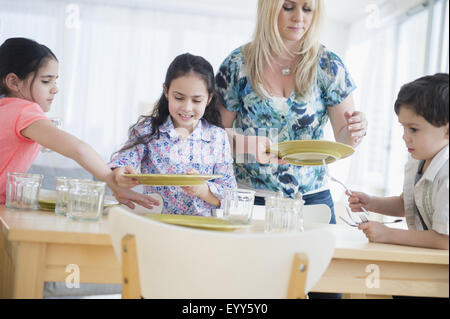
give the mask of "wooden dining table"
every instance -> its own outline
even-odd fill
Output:
[[[44,282],[65,282],[74,278],[74,271],[78,272],[77,277],[81,283],[121,283],[121,266],[114,252],[108,230],[107,215],[97,222],[88,222],[74,221],[51,212],[11,210],[0,204],[0,298],[42,298]],[[325,227],[335,234],[336,246],[333,258],[323,276],[312,291],[320,292],[343,293],[345,297],[361,298],[390,297],[394,295],[449,297],[449,251],[385,244],[369,243],[361,232],[344,225],[309,224],[305,226],[305,231],[319,227]],[[263,232],[263,220],[255,220],[251,232]]]

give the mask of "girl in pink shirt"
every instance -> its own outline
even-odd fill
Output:
[[[68,133],[58,129],[44,114],[50,110],[51,104],[58,90],[55,82],[58,77],[58,60],[49,48],[32,40],[23,38],[9,38],[0,47],[0,191],[0,203],[5,203],[6,183],[6,172],[26,172],[40,151],[41,145],[74,160],[98,179],[106,182],[113,192],[118,201],[134,209],[134,202],[146,207],[151,208],[159,203],[151,197],[137,193],[125,188],[119,187],[115,181],[113,172],[95,151],[87,144]]]

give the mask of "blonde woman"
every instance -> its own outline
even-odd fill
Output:
[[[323,0],[258,0],[258,18],[253,41],[234,50],[223,62],[216,77],[219,94],[222,98],[221,116],[224,127],[229,128],[228,132],[233,141],[236,156],[235,173],[240,187],[257,189],[255,204],[264,205],[264,197],[280,190],[287,196],[294,198],[300,192],[307,204],[325,203],[333,210],[331,223],[335,223],[334,208],[332,197],[327,185],[325,168],[320,166],[301,166],[286,165],[275,156],[265,153],[271,142],[280,142],[288,140],[322,139],[324,126],[330,118],[336,141],[357,147],[366,133],[367,123],[363,114],[355,110],[352,94],[355,85],[340,58],[318,42],[318,38],[323,9]],[[266,165],[269,163],[282,165]],[[267,133],[267,137],[261,136]]]

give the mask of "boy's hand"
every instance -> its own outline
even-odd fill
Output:
[[[364,207],[365,209],[370,211],[370,196],[366,194],[361,192],[351,191],[353,193],[351,194],[347,192],[346,191],[346,195],[350,197],[348,197],[349,206],[353,212],[361,212],[363,211],[361,207]]]
[[[204,184],[196,186],[186,186],[180,187],[185,191],[190,195],[195,196],[196,196],[201,198],[207,196],[209,191],[209,187],[205,182]],[[198,170],[192,169],[185,174],[192,175],[199,174]]]
[[[140,184],[137,180],[130,177],[127,177],[122,174],[136,174],[136,172],[133,167],[129,166],[126,167],[119,167],[114,169],[113,171],[115,178],[116,183],[121,187],[128,188],[132,188]]]
[[[358,229],[362,230],[370,242],[386,243],[390,242],[389,238],[389,234],[390,228],[378,222],[370,221],[363,223],[359,224]]]

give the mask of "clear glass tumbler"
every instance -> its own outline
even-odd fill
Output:
[[[222,202],[223,216],[224,219],[231,220],[246,222],[251,222],[253,211],[253,207],[255,195],[255,191],[240,189],[228,189],[224,191],[224,198]]]
[[[85,221],[99,221],[102,217],[104,202],[104,198],[106,183],[102,182],[86,180],[72,180],[69,180],[67,214],[68,217],[74,220]]]
[[[296,199],[285,198],[279,195],[277,196],[271,196],[266,198],[266,211],[264,228],[266,232],[282,232],[303,231],[303,212],[302,210],[304,202],[301,197],[301,196]]]
[[[43,177],[43,175],[37,174],[28,174],[24,173],[8,172],[7,174],[6,197],[6,207],[11,209],[34,210],[39,210],[39,205],[38,201],[39,199],[39,192]]]
[[[66,216],[69,197],[69,181],[73,180],[76,181],[80,180],[81,181],[80,179],[76,179],[65,177],[56,177],[56,195],[55,212],[57,215]],[[88,181],[90,180],[85,180]]]

